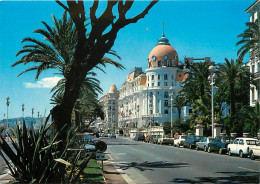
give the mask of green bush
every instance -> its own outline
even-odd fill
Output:
[[[32,125],[30,129],[28,129],[24,120],[22,128],[17,125],[15,130],[12,131],[14,138],[9,135],[11,139],[11,145],[6,142],[3,136],[0,137],[0,144],[1,148],[0,153],[7,165],[11,173],[14,178],[14,182],[25,183],[53,183],[72,182],[78,180],[78,177],[70,176],[67,181],[65,177],[66,171],[66,166],[70,168],[73,172],[81,172],[88,162],[91,157],[85,157],[84,150],[80,149],[80,141],[74,139],[75,132],[76,130],[72,128],[67,133],[67,139],[63,141],[56,139],[64,132],[64,128],[57,132],[51,136],[48,133],[52,125],[47,125],[49,116],[39,130],[34,130]],[[83,165],[76,165],[77,161],[83,158]],[[77,149],[70,149],[75,148]]]

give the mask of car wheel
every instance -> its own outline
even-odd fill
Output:
[[[204,146],[204,151],[207,152],[207,146]]]
[[[255,159],[255,156],[252,150],[250,153],[250,157],[252,161],[253,160]]]
[[[178,142],[177,146],[180,148],[180,144]]]
[[[211,148],[209,146],[207,150],[209,154],[210,152],[211,154]]]
[[[223,153],[223,149],[221,147],[219,150],[219,154],[222,154]]]
[[[230,148],[228,151],[228,155],[231,156],[232,154]]]
[[[240,158],[243,158],[244,156],[242,149],[241,151],[240,149],[239,154]]]
[[[199,148],[197,144],[196,149],[198,152],[199,150]]]

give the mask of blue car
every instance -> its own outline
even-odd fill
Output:
[[[223,136],[216,136],[216,137],[212,142],[208,144],[208,150],[207,150],[209,153],[213,151],[215,151],[219,153],[220,154],[226,153],[227,152],[227,148],[228,144],[232,143],[234,140],[234,138],[233,137]]]
[[[196,143],[200,141],[202,138],[202,136],[199,136],[191,135],[187,137],[183,142],[183,146],[184,148],[188,148],[191,149],[196,147]]]

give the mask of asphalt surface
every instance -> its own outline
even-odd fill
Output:
[[[219,155],[218,153],[209,153],[202,151],[191,150],[182,148],[176,148],[171,146],[159,145],[133,141],[128,139],[120,138],[115,139],[111,138],[102,138],[108,145],[107,156],[116,168],[125,176],[125,180],[129,183],[145,184],[146,183],[154,183],[158,184],[163,183],[242,183],[260,183],[260,159],[253,161],[247,158],[240,158],[237,156]]]

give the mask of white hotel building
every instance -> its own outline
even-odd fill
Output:
[[[116,86],[112,85],[109,92],[100,99],[105,113],[105,123],[109,125],[108,128],[117,127],[118,131],[128,134],[131,128],[145,128],[171,121],[171,101],[178,93],[182,88],[182,84],[187,77],[186,70],[193,64],[194,60],[199,60],[203,62],[211,62],[209,57],[201,58],[203,59],[184,58],[185,64],[180,61],[177,52],[170,44],[168,39],[164,35],[159,39],[157,44],[151,51],[148,57],[148,67],[144,73],[141,67],[134,67],[130,72],[126,80],[117,93]],[[189,114],[190,108],[186,106],[182,108],[181,117],[187,119]],[[118,109],[114,107],[111,109],[109,101],[117,103],[117,94],[118,96]],[[177,119],[178,115],[177,110],[173,109],[172,116],[173,121]],[[113,116],[115,120],[114,125],[111,125]],[[117,109],[117,117],[115,114]]]
[[[171,95],[177,95],[181,88],[181,83],[186,79],[186,75],[183,71],[180,66],[178,55],[175,49],[170,44],[168,39],[164,35],[158,40],[158,44],[153,48],[148,57],[148,68],[143,73],[142,68],[137,68],[137,67],[130,71],[128,78],[119,90],[119,108],[118,127],[135,127],[139,128],[146,127],[156,122],[160,124],[171,121],[171,111],[170,107],[171,101]],[[173,121],[177,116],[177,111],[173,111]],[[182,115],[183,117],[187,115],[185,107]]]
[[[260,60],[253,51],[250,54],[250,60],[247,64],[250,68],[250,72],[254,74],[256,78],[255,78],[257,85],[255,86],[251,86],[250,95],[250,106],[255,106],[256,101],[260,102]],[[256,0],[246,11],[246,13],[250,13],[250,22],[254,22],[259,18],[260,10],[260,0]]]

